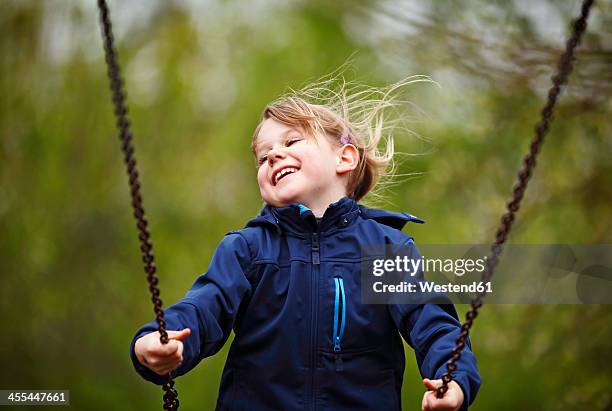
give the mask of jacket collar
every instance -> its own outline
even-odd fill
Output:
[[[349,222],[353,220],[352,215],[358,213],[359,207],[355,201],[347,197],[343,197],[338,201],[329,205],[322,218],[318,223],[312,211],[301,204],[294,203],[284,207],[274,207],[267,205],[263,208],[259,216],[247,223],[247,227],[263,224],[270,224],[276,227],[280,231],[284,230],[299,233],[319,231],[327,231],[335,226],[346,226]]]
[[[300,233],[318,231],[324,232],[336,227],[345,227],[354,222],[359,215],[363,218],[375,220],[379,223],[401,230],[407,222],[424,223],[424,220],[407,213],[389,211],[381,209],[370,209],[358,204],[354,200],[347,197],[329,205],[318,225],[313,212],[300,204],[295,203],[287,206],[278,208],[266,205],[258,216],[247,223],[246,227],[252,227],[260,225],[273,225],[280,233],[284,230]]]

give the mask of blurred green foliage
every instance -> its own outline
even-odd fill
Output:
[[[429,74],[441,87],[420,83],[407,90],[408,98],[418,106],[408,124],[413,132],[395,135],[398,150],[407,153],[397,172],[415,177],[401,177],[387,191],[382,207],[410,212],[427,220],[426,225],[406,228],[421,243],[485,243],[491,240],[549,85],[548,79],[562,50],[569,21],[578,13],[580,1],[409,2],[389,1],[148,2],[140,1],[110,2],[126,82],[143,189],[165,304],[178,300],[205,267],[223,233],[240,227],[261,208],[249,144],[263,106],[291,86],[298,87],[336,69],[354,52],[355,79],[382,86],[413,74]],[[70,388],[73,409],[116,410],[161,408],[161,389],[140,379],[131,367],[127,347],[136,328],[153,317],[142,268],[111,105],[94,2],[4,1],[0,15],[0,242],[0,307],[5,326],[0,349],[0,388]],[[485,306],[471,337],[484,381],[473,410],[612,410],[612,311],[609,306]],[[612,173],[611,104],[612,42],[610,1],[599,1],[595,8],[568,88],[564,94],[510,240],[516,243],[611,243]],[[226,349],[177,381],[183,410],[213,409]],[[404,409],[419,409],[423,388],[413,361],[408,361],[403,392]]]

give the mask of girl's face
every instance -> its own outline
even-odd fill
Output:
[[[301,203],[312,209],[324,209],[330,204],[345,195],[345,187],[342,177],[337,171],[339,155],[330,143],[326,137],[320,135],[315,138],[307,135],[302,131],[276,121],[272,119],[266,119],[263,123],[256,141],[255,153],[259,166],[257,178],[262,198],[268,204],[274,207],[281,207],[293,203]]]

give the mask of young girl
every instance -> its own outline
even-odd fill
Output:
[[[415,304],[366,305],[361,303],[361,244],[395,244],[415,248],[412,238],[401,231],[406,222],[424,222],[408,214],[368,208],[356,203],[371,191],[388,169],[393,158],[393,142],[389,138],[384,153],[377,148],[385,132],[383,110],[393,106],[392,92],[412,81],[402,81],[383,91],[381,99],[367,99],[368,93],[347,94],[345,88],[322,101],[319,91],[330,91],[320,85],[287,95],[266,107],[253,136],[252,149],[258,164],[257,182],[265,205],[260,215],[248,222],[245,228],[228,233],[217,248],[207,272],[198,278],[183,299],[165,310],[170,339],[168,345],[161,345],[155,321],[137,331],[131,345],[131,358],[139,375],[159,385],[167,373],[180,376],[220,350],[234,329],[235,334],[222,375],[216,410],[400,410],[402,382],[405,364],[403,339],[413,348],[426,390],[422,403],[423,410],[466,410],[478,391],[480,380],[473,353],[466,346],[446,395],[439,400],[435,394],[461,326],[453,305]]]

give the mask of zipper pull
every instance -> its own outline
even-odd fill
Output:
[[[336,336],[334,341],[334,345],[333,349],[335,352],[339,352],[341,350],[340,341],[340,337],[338,336]]]
[[[312,263],[319,266],[320,262],[319,245],[319,240],[318,233],[313,233],[312,236],[312,243],[311,247],[312,253]]]

